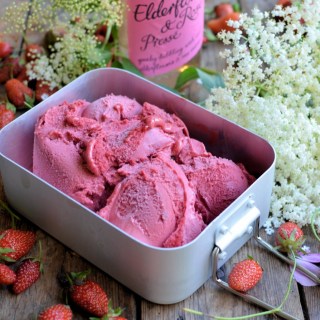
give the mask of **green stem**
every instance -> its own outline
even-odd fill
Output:
[[[313,214],[312,213],[311,220],[311,228],[314,235],[316,239],[320,242],[320,238],[316,230],[315,225],[315,220],[318,215],[319,217],[320,211],[319,207],[318,210],[317,208]]]
[[[4,201],[0,199],[0,206],[4,209],[10,214],[11,218],[11,225],[14,230],[15,228],[15,219],[18,220],[20,220],[20,217],[18,217]]]
[[[109,42],[112,32],[112,30],[113,26],[108,26],[107,24],[107,29],[105,37],[104,44],[102,45],[106,46],[107,46],[107,45]]]

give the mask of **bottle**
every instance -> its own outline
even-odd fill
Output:
[[[125,52],[133,63],[140,71],[144,76],[156,82],[171,85],[175,80],[178,73],[178,68],[186,64],[196,57],[201,48],[203,39],[204,17],[204,12],[205,0],[126,0],[126,5],[124,17],[124,23],[119,33],[120,49]]]

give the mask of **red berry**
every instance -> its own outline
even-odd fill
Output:
[[[29,79],[28,75],[27,74],[27,69],[25,65],[23,66],[22,66],[21,70],[17,76],[16,75],[16,79],[20,81],[20,82],[27,83],[28,83]]]
[[[0,42],[0,59],[1,59],[5,58],[11,54],[13,50],[10,44],[6,42]]]
[[[0,284],[5,285],[9,285],[15,282],[16,278],[16,275],[14,271],[10,269],[7,265],[0,263]]]
[[[301,248],[305,240],[304,234],[300,227],[296,224],[292,222],[285,222],[278,228],[275,234],[275,242],[276,248],[277,246],[280,251],[287,252],[297,252],[302,249]]]
[[[10,56],[10,57],[5,58],[1,63],[0,66],[0,83],[2,84],[9,80],[10,79],[16,77],[20,72],[22,67],[21,67],[20,63],[19,58]]]
[[[23,292],[34,284],[40,277],[41,271],[40,272],[41,265],[39,261],[30,259],[28,259],[23,261],[17,270],[16,275],[16,280],[13,284],[12,290],[13,289],[14,294],[19,294]]]
[[[1,104],[0,107],[0,129],[2,128],[9,123],[14,120],[15,116],[15,112],[12,110],[7,109],[5,105],[3,104]]]
[[[50,86],[42,81],[37,81],[36,83],[35,96],[35,100],[38,102],[40,102],[44,100],[57,91],[59,89],[55,88],[51,89]]]
[[[284,6],[282,7],[287,7],[292,5],[292,1],[290,0],[277,0],[279,1],[275,4],[277,5]]]
[[[25,58],[27,62],[33,61],[37,59],[40,56],[44,54],[44,48],[41,46],[37,44],[28,44],[25,50]]]
[[[25,108],[26,106],[27,99],[33,99],[33,93],[32,89],[31,89],[18,80],[16,79],[11,79],[6,82],[5,87],[6,93],[9,101],[17,108]]]
[[[228,20],[237,21],[240,19],[240,13],[238,12],[233,12],[219,18],[211,19],[207,22],[207,25],[210,30],[215,34],[217,34],[221,32],[223,30],[231,32],[235,32],[235,28],[228,25]]]
[[[70,290],[70,297],[77,305],[91,314],[98,317],[102,317],[108,313],[108,298],[105,292],[98,283],[90,280],[86,280],[81,284],[73,284]]]
[[[37,320],[71,320],[72,318],[72,312],[69,306],[61,304],[57,304],[50,307],[41,312],[38,317]]]
[[[236,264],[231,271],[229,275],[229,285],[232,289],[243,292],[246,292],[254,287],[260,280],[263,274],[263,270],[258,262],[252,259],[246,259]]]
[[[234,12],[234,11],[233,7],[231,3],[220,3],[214,7],[214,11],[216,15],[217,18],[219,18],[223,16],[227,15]]]
[[[32,231],[27,231],[12,229],[7,229],[0,234],[0,258],[5,260],[14,261],[18,260],[27,254],[32,248],[35,243],[36,239],[36,234]],[[7,249],[11,249],[13,252],[6,252]]]

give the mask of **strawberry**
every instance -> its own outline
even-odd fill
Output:
[[[10,44],[6,42],[2,41],[0,43],[0,59],[6,58],[7,57],[11,54],[13,50]]]
[[[0,263],[0,284],[5,285],[9,285],[15,282],[16,278],[16,275],[14,271],[10,269],[7,265]]]
[[[112,301],[109,301],[108,306],[108,313],[107,313],[101,317],[97,318],[95,317],[91,317],[88,319],[93,320],[127,320],[126,318],[121,316],[121,314],[123,311],[123,309],[118,307],[119,308],[113,309],[111,302]]]
[[[15,78],[21,82],[27,81],[24,83],[27,84],[29,80],[29,78],[27,74],[27,69],[25,65],[23,66],[22,66],[21,70],[17,76]]]
[[[95,35],[98,42],[103,43],[104,43],[106,37],[107,31],[107,25],[103,24],[99,26],[98,26],[95,32]]]
[[[10,56],[3,60],[0,65],[0,83],[2,84],[9,80],[10,79],[15,77],[20,73],[21,69],[19,58]]]
[[[2,104],[0,104],[0,129],[2,128],[9,123],[14,120],[15,116],[15,112],[11,109],[7,109],[6,105]]]
[[[38,57],[44,54],[44,48],[41,46],[37,44],[29,44],[26,46],[25,53],[25,60],[28,62],[36,60]]]
[[[216,16],[217,17],[219,18],[226,15],[234,12],[234,11],[233,7],[231,3],[219,3],[221,4],[217,4],[214,8],[214,12]]]
[[[12,229],[7,229],[0,234],[0,258],[7,261],[14,261],[18,260],[24,256],[30,251],[34,244],[36,240],[36,234],[32,231],[27,231]]]
[[[289,253],[293,251],[295,253],[302,251],[301,247],[305,241],[304,233],[298,225],[292,222],[285,222],[278,228],[275,234],[275,241],[276,249],[280,250],[280,251]]]
[[[287,7],[292,5],[292,1],[290,0],[278,0],[276,4],[277,5],[284,6],[282,7]]]
[[[13,284],[12,289],[15,294],[19,294],[23,292],[30,287],[40,278],[41,272],[41,263],[39,260],[35,259],[25,259],[18,268],[16,272],[16,280]]]
[[[123,309],[119,307],[113,309],[111,302],[108,298],[107,294],[99,284],[91,280],[88,280],[87,277],[90,271],[86,271],[76,273],[74,272],[67,273],[63,272],[58,276],[59,280],[64,287],[68,287],[68,291],[70,299],[78,306],[90,314],[95,317],[90,317],[90,319],[95,320],[127,320],[121,316]]]
[[[263,269],[261,268],[260,264],[251,258],[248,258],[236,264],[231,271],[229,275],[229,286],[234,290],[242,292],[246,292],[254,287],[259,282],[262,277],[263,273]]]
[[[71,320],[72,318],[72,312],[69,306],[61,304],[56,304],[46,309],[40,313],[37,319],[38,320]]]
[[[18,80],[16,79],[11,79],[6,82],[5,87],[6,93],[9,100],[15,107],[21,109],[26,107],[27,106],[32,106],[33,102],[31,101],[33,98],[33,93],[32,89],[31,89]]]
[[[228,14],[227,14],[219,18],[211,19],[207,22],[207,26],[214,34],[218,34],[219,33],[223,30],[230,32],[234,32],[235,30],[235,28],[228,25],[228,20],[237,21],[240,19],[240,13],[238,12],[233,12]]]
[[[44,100],[57,91],[59,89],[55,88],[51,89],[50,86],[42,81],[37,81],[36,85],[35,94],[35,100],[38,102],[40,102]]]
[[[105,37],[99,34],[94,37],[96,37],[96,41],[99,43],[103,44],[105,40]]]
[[[95,316],[101,317],[108,313],[108,298],[105,292],[98,283],[90,280],[85,280],[81,283],[77,284],[73,284],[70,289],[70,296],[74,303],[75,303],[80,307],[91,314]]]

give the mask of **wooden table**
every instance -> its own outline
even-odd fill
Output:
[[[58,303],[63,303],[61,288],[57,280],[57,274],[63,269],[70,271],[79,271],[91,269],[90,278],[101,284],[112,300],[114,306],[125,307],[124,316],[131,320],[181,320],[202,319],[202,317],[184,313],[183,308],[190,308],[219,316],[239,316],[258,312],[262,310],[220,288],[210,279],[190,297],[179,303],[171,305],[159,305],[151,303],[138,296],[78,255],[28,221],[21,220],[18,224],[18,228],[36,230],[37,238],[42,242],[44,262],[44,273],[38,282],[25,292],[17,296],[13,294],[6,288],[0,286],[0,320],[10,319],[23,320],[35,319],[37,314],[45,307]],[[275,306],[280,304],[286,290],[290,272],[288,266],[260,247],[255,241],[251,240],[226,264],[225,271],[227,275],[233,264],[251,254],[260,262],[264,269],[263,280],[250,292],[255,296]],[[316,287],[302,287],[294,283],[288,300],[284,308],[285,311],[299,319],[313,320],[320,319],[320,289]],[[224,64],[218,56],[218,52],[222,50],[223,45],[218,42],[207,45],[201,52],[201,65],[217,70],[222,70]],[[263,10],[270,10],[275,4],[276,0],[240,0],[242,11],[249,12],[254,5]],[[10,227],[10,218],[5,212],[0,211],[0,230]],[[307,242],[314,251],[319,251],[319,245],[311,236],[310,230],[304,230],[309,235]],[[87,319],[81,311],[74,309],[74,319]],[[1,0],[0,10],[8,4],[11,0]],[[208,7],[222,1],[216,0],[206,1]],[[276,316],[266,317],[262,319],[272,319]],[[32,253],[36,255],[36,247]],[[16,38],[17,44],[21,40]],[[17,193],[17,202],[20,197]],[[127,270],[130,272],[130,265]]]

